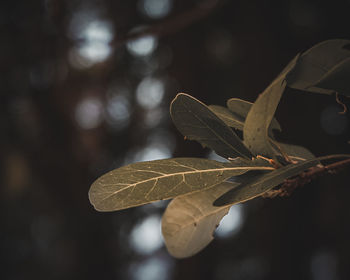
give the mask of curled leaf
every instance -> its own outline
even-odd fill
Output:
[[[223,194],[231,189],[237,184],[234,183],[224,182],[212,188],[204,191],[178,197],[172,200],[168,206],[162,218],[162,231],[166,246],[171,255],[178,258],[184,258],[189,257],[199,252],[213,240],[213,233],[219,224],[222,218],[228,213],[230,206],[218,207],[213,206],[213,202]]]

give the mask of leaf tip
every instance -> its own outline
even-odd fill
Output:
[[[224,195],[218,198],[213,202],[213,206],[218,207],[220,207],[225,206],[224,197]]]

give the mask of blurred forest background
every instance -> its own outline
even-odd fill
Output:
[[[217,232],[217,238],[202,252],[192,258],[177,260],[170,257],[164,248],[160,233],[160,217],[167,203],[162,202],[112,213],[98,213],[89,203],[87,193],[92,182],[103,173],[131,162],[172,157],[216,157],[195,142],[184,141],[171,122],[168,111],[170,102],[178,92],[186,92],[208,104],[224,105],[227,99],[235,97],[253,101],[295,55],[321,41],[336,38],[350,39],[349,1],[291,1],[139,0],[135,1],[97,0],[73,0],[19,1],[1,0],[0,5],[0,125],[1,131],[0,146],[1,181],[0,196],[0,279],[133,279],[137,280],[204,279],[304,279],[327,280],[350,279],[350,205],[349,170],[333,176],[323,177],[296,191],[289,199],[258,199],[233,207]],[[318,156],[334,153],[349,153],[349,114],[341,115],[342,107],[337,104],[334,97],[288,90],[276,113],[283,130],[278,140],[305,146]],[[349,100],[344,98],[343,102],[350,106]]]

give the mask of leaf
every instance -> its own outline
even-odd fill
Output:
[[[244,127],[243,134],[244,142],[247,147],[256,155],[263,155],[272,158],[278,153],[271,143],[271,140],[268,134],[270,124],[285,88],[286,84],[281,78],[272,84],[261,94],[253,105],[247,116]]]
[[[247,201],[259,196],[275,187],[284,182],[284,180],[297,175],[309,168],[318,165],[319,161],[329,159],[343,157],[350,157],[349,155],[332,155],[330,156],[320,157],[300,162],[296,164],[292,164],[282,167],[271,172],[256,176],[249,180],[234,188],[223,195],[214,202],[214,206],[220,206],[220,207],[234,204]]]
[[[315,87],[327,89],[334,91],[347,96],[350,96],[350,84],[349,80],[350,74],[350,58],[347,58],[338,64],[334,67],[318,81],[315,85]]]
[[[209,105],[208,107],[228,126],[242,131],[244,126],[245,119],[252,105],[252,103],[240,99],[232,98],[228,100],[228,104],[236,104],[231,108],[235,108],[236,105],[237,107],[237,112],[235,112],[229,109],[222,106],[216,105]],[[270,129],[271,129],[270,133],[268,134],[272,135],[272,129],[278,130],[281,131],[281,128],[278,122],[275,118],[273,118]],[[239,109],[239,104],[243,105],[243,107]]]
[[[264,155],[272,158],[279,154],[269,136],[269,130],[273,117],[286,86],[285,78],[295,66],[300,56],[296,56],[285,68],[281,73],[257,99],[250,109],[245,121],[243,132],[244,143],[251,151],[257,155]]]
[[[219,207],[213,206],[213,202],[223,194],[231,189],[236,185],[235,183],[223,182],[213,188],[195,193],[178,197],[172,200],[168,206],[162,218],[162,231],[166,246],[171,255],[178,258],[184,258],[189,257],[199,252],[213,240],[213,233],[221,220],[228,212],[231,206]]]
[[[346,74],[341,72],[344,71],[348,73],[348,63],[343,61],[350,58],[350,51],[348,47],[350,43],[350,40],[336,39],[334,40],[330,40],[324,41],[314,46],[302,54],[295,67],[286,77],[287,82],[287,86],[297,89],[320,93],[331,93],[335,90],[343,94],[349,95],[349,79],[342,80],[340,90],[338,87],[334,82],[339,80],[333,77],[341,77]],[[332,79],[326,78],[330,75],[332,75]],[[337,68],[337,72],[333,72]],[[327,82],[324,81],[325,78]]]
[[[217,117],[218,117],[228,126],[239,130],[243,130],[244,123],[244,119],[238,118],[228,109],[222,106],[214,105],[208,105],[209,109],[213,111]]]
[[[171,103],[170,112],[172,118],[175,125],[181,133],[189,139],[198,141],[204,146],[212,149],[219,155],[225,158],[243,157],[249,159],[253,156],[235,133],[204,104],[191,96],[180,92]]]
[[[211,188],[219,183],[224,181],[233,176],[245,173],[250,170],[270,170],[274,169],[265,163],[257,160],[251,161],[240,159],[231,162],[223,163],[211,160],[196,158],[175,158],[170,159],[142,162],[131,164],[109,172],[97,179],[92,185],[89,191],[89,198],[96,210],[103,211],[113,211],[150,203],[158,200],[169,199],[181,195]]]
[[[236,98],[232,98],[228,100],[227,100],[226,104],[228,108],[232,113],[232,114],[236,116],[236,118],[241,120],[242,124],[243,125],[247,115],[253,104],[251,102]]]
[[[282,143],[277,143],[280,148],[293,160],[300,161],[308,160],[310,159],[314,159],[315,157],[309,150],[304,147],[300,146]]]

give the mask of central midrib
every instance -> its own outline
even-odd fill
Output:
[[[119,192],[136,185],[146,183],[150,181],[157,180],[162,179],[160,178],[165,178],[178,175],[182,175],[199,173],[206,172],[217,172],[221,171],[240,170],[273,170],[276,168],[265,166],[244,166],[240,167],[229,167],[221,168],[209,169],[201,170],[189,171],[173,173],[168,174],[156,177],[155,177],[134,183],[129,184],[125,187],[118,190],[112,193],[111,194],[110,196],[117,194]],[[147,170],[137,170],[135,171],[150,172]],[[105,198],[105,199],[109,197],[109,196]],[[115,184],[118,185],[118,183]]]
[[[228,146],[232,148],[232,150],[236,151],[239,154],[245,158],[247,158],[248,157],[237,149],[230,143],[220,135],[215,132],[217,131],[214,130],[208,125],[199,118],[194,112],[189,109],[188,108],[184,102],[184,107],[186,107],[189,112],[199,121],[207,127],[208,127],[211,132],[215,135]],[[234,135],[232,131],[231,130],[231,134],[234,138]],[[242,146],[244,147],[244,145],[242,142]],[[239,143],[238,140],[237,143]],[[226,125],[225,123],[224,125]]]

